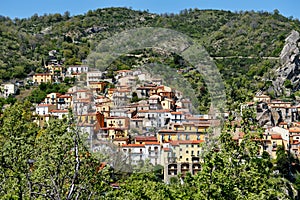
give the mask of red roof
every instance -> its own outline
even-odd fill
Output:
[[[164,109],[162,110],[140,110],[137,112],[142,113],[163,113],[166,112],[164,113],[171,112],[167,109]]]
[[[179,146],[179,141],[177,140],[173,141],[168,142],[173,146]]]
[[[172,115],[177,114],[183,114],[183,112],[171,112],[171,114],[174,114]]]
[[[143,142],[147,142],[145,141],[150,142],[150,141],[153,142],[157,142],[157,138],[154,136],[136,136],[135,139],[135,141]]]
[[[145,147],[145,145],[143,144],[123,144],[122,147]]]
[[[59,98],[73,98],[71,96],[67,95],[60,95]]]
[[[300,132],[300,128],[298,127],[292,127],[294,128],[289,128],[289,132],[292,133],[299,133]]]
[[[48,76],[52,74],[49,73],[36,73],[38,74],[34,74],[34,76],[45,76],[43,75]]]
[[[54,113],[68,113],[70,111],[66,110],[52,110],[49,112]]]
[[[163,148],[164,151],[170,151],[170,148]]]
[[[282,139],[281,135],[277,134],[272,134],[271,137],[271,139]]]
[[[54,105],[52,104],[39,104],[38,107],[48,107]]]
[[[158,142],[145,142],[145,145],[160,145],[160,143]]]

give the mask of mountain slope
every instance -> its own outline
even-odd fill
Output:
[[[58,50],[58,59],[64,61],[64,65],[80,64],[99,41],[121,31],[146,26],[170,28],[188,35],[196,40],[205,47],[210,55],[216,58],[215,61],[227,85],[228,100],[234,108],[239,102],[249,100],[258,89],[264,90],[270,86],[268,80],[272,74],[271,69],[280,65],[277,59],[284,45],[284,40],[292,30],[300,31],[300,20],[293,20],[280,15],[277,10],[273,13],[252,11],[235,13],[227,11],[190,9],[181,11],[180,14],[164,14],[158,15],[149,13],[145,11],[136,11],[125,8],[107,8],[90,11],[84,14],[71,17],[69,13],[62,14],[53,14],[41,16],[34,15],[27,19],[11,19],[0,16],[0,36],[2,53],[0,55],[0,79],[5,80],[24,77],[31,71],[37,70],[48,58],[48,51],[54,49]]]

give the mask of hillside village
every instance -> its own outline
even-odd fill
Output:
[[[188,99],[183,97],[181,92],[162,84],[162,80],[158,78],[151,79],[148,75],[138,70],[121,70],[116,72],[116,84],[111,84],[112,80],[103,79],[105,72],[95,71],[86,66],[72,66],[67,68],[66,73],[66,77],[71,76],[80,80],[80,76],[84,73],[86,73],[85,87],[73,86],[66,94],[52,93],[48,94],[44,101],[40,104],[36,105],[35,113],[36,117],[36,122],[42,127],[53,117],[61,119],[69,113],[69,109],[71,108],[77,120],[77,126],[82,132],[88,134],[87,142],[91,150],[95,152],[103,150],[109,143],[113,143],[127,158],[126,162],[134,165],[141,161],[149,160],[151,164],[165,166],[166,181],[171,176],[176,176],[181,165],[181,172],[190,171],[194,173],[200,168],[199,161],[199,157],[201,153],[200,144],[204,141],[211,122],[208,115],[193,115],[190,113],[191,103]],[[54,74],[50,73],[61,69],[57,66],[51,65],[49,74],[35,74],[33,77],[34,84],[41,84],[42,82],[53,81]],[[113,86],[109,89],[108,85]]]
[[[67,77],[77,81],[76,85],[70,88],[65,94],[55,93],[49,93],[43,101],[35,106],[34,114],[36,123],[41,127],[45,126],[51,118],[63,119],[71,110],[77,122],[78,129],[86,138],[86,143],[92,152],[110,153],[113,158],[115,151],[122,154],[122,159],[117,161],[120,165],[124,164],[125,168],[130,168],[142,161],[148,161],[153,165],[161,165],[164,169],[164,181],[169,182],[171,177],[175,177],[180,174],[184,175],[188,172],[195,174],[200,170],[202,146],[211,131],[212,124],[217,122],[209,114],[195,115],[191,114],[192,103],[188,98],[183,96],[182,92],[163,84],[163,80],[157,77],[153,77],[139,69],[133,70],[118,70],[113,80],[106,77],[106,73],[90,68],[86,65],[64,67],[53,60],[45,68],[48,73],[34,73],[31,80],[33,85],[38,85],[44,83],[59,83]],[[296,157],[299,157],[300,143],[300,126],[299,119],[300,105],[295,103],[273,100],[268,96],[258,92],[252,101],[241,106],[241,111],[247,107],[253,107],[257,113],[257,119],[264,129],[263,138],[256,141],[260,148],[259,156],[264,151],[268,152],[272,158],[276,158],[277,146],[282,145]],[[16,83],[3,84],[4,97],[15,94],[18,87]],[[233,138],[239,145],[242,141],[244,134],[240,129],[240,121],[233,121],[237,128]],[[114,150],[110,147],[114,143]]]

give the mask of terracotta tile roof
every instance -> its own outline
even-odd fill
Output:
[[[168,142],[173,146],[179,146],[179,141],[177,140],[172,141]]]
[[[146,142],[147,141],[153,141],[151,142],[155,141],[156,143],[157,139],[155,136],[136,136],[135,138],[135,142],[136,141],[144,142],[142,141]]]
[[[181,112],[172,112],[170,113],[174,115],[177,114],[183,114],[183,112],[179,111]]]
[[[132,118],[129,120],[134,121],[144,121],[142,120],[146,118],[143,117],[139,117],[135,118]]]
[[[68,113],[70,111],[66,110],[52,110],[49,112],[54,113]]]
[[[183,122],[182,124],[190,125],[194,125],[196,123],[194,122]]]
[[[39,104],[38,107],[48,107],[54,105],[52,104]]]
[[[99,128],[102,130],[128,130],[128,127],[101,127],[103,128]]]
[[[49,73],[36,73],[38,74],[34,74],[34,76],[45,76],[43,75],[48,76],[52,74]]]
[[[210,127],[211,123],[209,122],[207,123],[199,123],[195,124],[195,126],[206,127]]]
[[[183,125],[179,123],[175,123],[172,125],[177,126],[181,126]]]
[[[273,134],[272,136],[271,134],[271,139],[280,139],[281,141],[282,138],[280,134]]]
[[[164,151],[170,151],[172,149],[168,148],[163,148]]]
[[[145,145],[160,145],[160,143],[158,142],[145,142]]]
[[[77,115],[78,117],[83,116],[96,116],[96,113],[85,113],[87,114],[83,114]]]
[[[291,127],[293,128],[289,128],[289,132],[292,133],[299,133],[300,132],[300,128],[298,127]]]
[[[59,98],[73,98],[71,96],[67,95],[60,95]]]
[[[112,140],[114,141],[128,141],[130,139],[126,137],[120,137],[122,138],[116,138]]]
[[[171,112],[167,109],[163,110],[138,110],[139,113],[167,113]]]
[[[123,144],[122,147],[145,147],[145,145],[143,144]]]

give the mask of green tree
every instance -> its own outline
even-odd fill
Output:
[[[276,156],[276,168],[283,176],[288,178],[289,172],[290,172],[290,168],[288,156],[285,149],[284,150],[284,146],[280,145],[278,147],[277,145]]]
[[[262,157],[258,157],[258,145],[256,142],[260,137],[260,131],[255,121],[255,115],[253,115],[253,110],[243,110],[242,129],[245,135],[240,145],[237,145],[232,139],[232,134],[234,131],[234,127],[232,127],[230,121],[226,122],[220,137],[221,142],[219,147],[217,147],[218,151],[212,151],[207,153],[204,157],[200,172],[195,176],[193,184],[197,187],[194,194],[194,199],[262,199],[266,198],[270,199],[277,198],[289,198],[285,185],[287,181],[280,177],[273,175],[271,162],[269,157],[264,153]],[[191,188],[194,185],[188,184],[186,185]]]
[[[86,199],[98,196],[103,192],[109,189],[110,175],[110,168],[108,167],[101,168],[101,163],[93,157],[85,147],[80,138],[79,132],[73,128],[71,120],[66,118],[63,120],[55,120],[51,121],[46,129],[40,131],[36,143],[36,149],[34,157],[34,169],[31,174],[31,186],[32,193],[37,197],[42,197],[58,199],[70,199],[77,198]]]
[[[73,199],[77,198],[84,199],[100,197],[104,193],[110,190],[109,184],[111,180],[111,168],[93,157],[85,147],[82,141],[79,131],[75,129],[72,118],[66,118],[62,120],[52,119],[45,129],[41,129],[32,121],[34,119],[30,110],[31,104],[27,102],[23,104],[18,102],[6,110],[0,120],[1,125],[0,130],[0,197],[4,199],[29,199],[33,198],[44,199]]]
[[[38,128],[36,124],[32,122],[32,118],[31,111],[28,109],[32,106],[27,102],[23,103],[25,104],[17,103],[5,110],[4,114],[1,116],[0,121],[1,125],[0,128],[0,174],[1,178],[0,192],[0,196],[6,199],[21,199],[29,197],[28,182],[29,167],[28,162],[33,156],[35,148],[35,139],[38,132]]]

